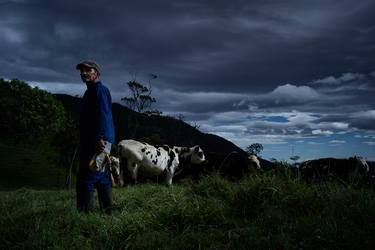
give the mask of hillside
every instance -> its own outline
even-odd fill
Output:
[[[242,149],[238,147],[231,142],[219,136],[211,134],[203,133],[183,121],[171,117],[163,116],[148,116],[133,111],[115,102],[112,107],[114,123],[115,123],[116,141],[117,142],[124,139],[133,139],[170,145],[187,146],[199,145],[207,152],[229,153],[233,151],[244,153]],[[61,101],[67,111],[75,120],[79,120],[79,115],[81,98],[60,94],[56,94],[56,98]],[[137,121],[138,125],[136,128],[136,122]]]

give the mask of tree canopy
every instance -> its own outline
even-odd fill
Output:
[[[247,145],[246,152],[250,155],[254,155],[258,156],[263,149],[263,148],[262,144],[258,143],[254,143],[252,144],[248,146]]]
[[[37,88],[33,88],[26,83],[16,79],[9,81],[0,78],[0,108],[1,112],[0,129],[1,136],[25,141],[42,139],[53,135],[62,129],[65,125],[66,117],[64,108],[61,103],[54,98],[53,95],[43,90]]]
[[[153,103],[157,101],[151,95],[151,87],[148,88],[138,82],[134,81],[130,81],[126,83],[131,92],[131,96],[122,98],[121,100],[123,100],[128,107],[133,110],[141,113],[146,111],[151,108],[152,104]]]

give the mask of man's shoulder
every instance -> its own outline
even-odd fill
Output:
[[[109,90],[107,86],[102,82],[100,81],[98,85],[98,89],[99,88],[103,90]]]
[[[109,89],[101,82],[100,81],[98,85],[97,83],[97,94],[98,98],[102,97],[103,98],[111,98],[111,95]]]
[[[102,83],[104,82],[99,82],[97,85],[97,91],[101,92],[108,93],[110,92],[108,88]]]

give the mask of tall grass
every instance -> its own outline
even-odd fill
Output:
[[[57,168],[55,160],[56,156],[56,152],[49,146],[47,142],[34,145],[32,143],[28,144],[24,143],[17,143],[0,139],[0,190],[19,188],[26,186],[41,189],[46,188],[60,188],[64,186],[65,176],[65,171],[61,168]]]
[[[358,189],[333,183],[322,185],[308,185],[284,174],[265,173],[249,176],[238,182],[231,182],[216,175],[206,177],[196,184],[187,180],[170,187],[154,184],[144,184],[113,190],[114,200],[114,211],[112,216],[103,215],[98,209],[89,215],[76,212],[74,192],[21,189],[14,191],[0,192],[0,210],[2,215],[0,221],[0,249],[187,249],[372,249],[375,244],[375,194],[370,190]]]

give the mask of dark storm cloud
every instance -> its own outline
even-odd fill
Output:
[[[366,130],[371,131],[375,131],[375,109],[371,110],[369,110],[350,113],[346,113],[333,115],[328,115],[321,118],[316,121],[319,122],[323,122],[332,123],[336,122],[336,123],[340,122],[348,124],[350,128],[358,129],[366,131]]]
[[[224,136],[231,137],[238,141],[243,137],[252,138],[256,135],[271,136],[281,136],[267,142],[285,143],[280,137],[285,139],[296,138],[314,138],[322,136],[332,136],[336,134],[345,134],[357,131],[374,131],[375,108],[374,101],[370,98],[375,95],[373,74],[345,73],[337,78],[329,77],[336,84],[326,83],[319,85],[313,83],[297,86],[289,84],[282,85],[267,93],[259,94],[248,93],[223,95],[216,93],[186,93],[182,94],[166,92],[162,95],[173,101],[168,107],[174,107],[175,111],[179,109],[189,111],[186,115],[191,120],[198,121],[206,131],[215,132]],[[208,112],[215,109],[216,113]],[[173,104],[177,100],[178,105]]]
[[[157,100],[156,107],[168,115],[183,114],[188,122],[200,125],[201,130],[224,136],[242,147],[254,142],[273,144],[282,144],[291,139],[326,137],[358,131],[374,133],[375,87],[375,25],[373,18],[375,2],[371,0],[359,1],[349,0],[289,1],[267,0],[250,1],[240,0],[227,1],[221,0],[109,1],[42,1],[20,0],[6,1],[0,0],[0,77],[11,78],[16,77],[53,92],[82,94],[84,87],[75,69],[75,64],[85,58],[96,59],[102,67],[102,79],[109,87],[115,101],[126,95],[126,82],[135,78],[146,85],[150,82],[149,73],[157,74],[158,78],[152,79],[153,93]],[[369,146],[374,145],[373,139],[363,138]]]
[[[369,71],[375,60],[369,55],[374,52],[374,31],[371,17],[374,6],[371,0],[359,3],[352,1],[320,1],[312,3],[268,1],[176,1],[112,1],[110,5],[104,1],[57,1],[24,1],[3,1],[1,11],[1,26],[6,28],[1,36],[2,72],[6,77],[18,77],[38,81],[74,81],[76,76],[72,76],[72,68],[77,61],[87,57],[97,59],[103,66],[107,82],[119,89],[116,85],[137,70],[140,78],[143,73],[154,72],[162,77],[161,87],[169,87],[179,90],[191,90],[198,87],[204,91],[234,92],[271,90],[281,84],[306,82],[330,75],[337,75],[348,71],[358,72]]]

